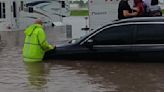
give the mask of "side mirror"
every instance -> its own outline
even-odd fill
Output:
[[[88,48],[92,49],[93,47],[93,41],[94,40],[90,39],[88,40],[84,43],[84,47],[85,46]]]

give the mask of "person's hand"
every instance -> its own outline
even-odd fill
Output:
[[[137,16],[138,12],[134,12],[133,11],[132,16]]]
[[[136,7],[134,7],[133,10],[133,12],[139,12],[139,9]]]

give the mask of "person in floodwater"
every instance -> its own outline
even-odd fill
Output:
[[[23,58],[25,62],[37,62],[42,61],[43,58],[45,53],[46,52],[50,50],[54,49],[54,47],[48,43],[46,39],[46,35],[45,33],[42,25],[43,23],[41,19],[37,19],[34,24],[30,25],[25,31],[24,34],[25,32],[25,40],[23,50]]]
[[[30,88],[34,89],[40,92],[40,91],[43,92],[41,91],[45,90],[45,85],[46,85],[48,81],[47,77],[49,74],[50,69],[51,67],[51,63],[42,63],[44,62],[38,63],[33,63],[25,62],[24,65],[25,63],[25,68],[27,72],[28,76],[27,78],[28,82]]]
[[[118,11],[118,18],[119,20],[122,19],[130,18],[136,16],[137,16],[138,13],[137,12],[133,12],[133,11],[128,3],[128,0],[122,0],[119,2]]]

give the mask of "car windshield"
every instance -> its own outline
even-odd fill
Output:
[[[88,34],[84,35],[79,38],[71,39],[73,40],[68,41],[68,43],[73,44],[81,41],[86,38],[90,35],[96,32],[96,30],[99,30],[103,28],[104,27],[94,30]]]
[[[69,41],[68,43],[72,44],[76,43],[80,41],[87,36],[85,35],[83,36],[82,36],[79,38],[75,38]]]

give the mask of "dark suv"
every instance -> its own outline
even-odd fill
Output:
[[[118,56],[125,56],[127,57],[132,56],[143,57],[143,56],[148,58],[156,56],[160,57],[164,57],[164,17],[143,17],[141,18],[133,18],[116,21],[110,24],[104,26],[79,39],[73,40],[66,44],[61,46],[57,46],[55,50],[50,51],[46,53],[45,58],[69,58],[86,59],[91,58],[98,59],[96,58],[102,59],[107,58],[109,59],[114,57],[119,58]]]

